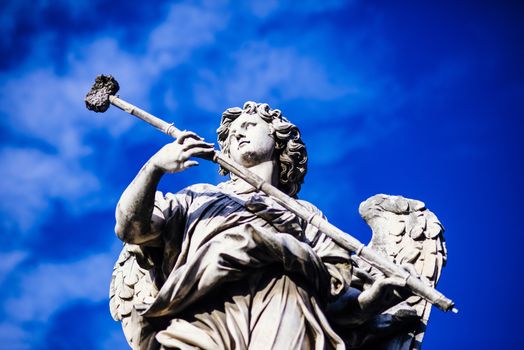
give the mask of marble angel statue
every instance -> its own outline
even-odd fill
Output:
[[[116,234],[125,243],[114,269],[110,290],[110,309],[115,320],[121,321],[126,338],[133,349],[342,349],[349,348],[384,349],[419,349],[431,307],[425,300],[411,294],[402,279],[384,276],[364,260],[338,245],[318,229],[286,209],[278,202],[222,168],[219,172],[230,177],[220,185],[196,184],[175,193],[160,193],[156,188],[164,174],[178,173],[198,164],[192,157],[212,156],[214,146],[191,132],[183,132],[177,140],[164,146],[148,160],[122,195],[116,210]],[[274,109],[265,104],[246,102],[243,108],[230,108],[224,112],[217,133],[221,152],[297,200],[307,168],[307,153],[298,128]],[[374,231],[370,246],[434,286],[437,282],[446,259],[442,225],[422,202],[394,196],[377,195],[360,204],[360,213]],[[323,215],[310,203],[299,199],[301,205],[317,215]]]

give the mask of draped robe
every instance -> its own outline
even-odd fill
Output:
[[[176,194],[157,192],[152,220],[151,231],[143,234],[142,247],[160,250],[160,290],[153,303],[135,315],[144,325],[137,337],[141,348],[152,348],[152,344],[158,342],[161,348],[206,349],[344,349],[344,342],[333,330],[323,312],[326,303],[344,292],[348,288],[351,277],[349,254],[316,229],[297,217],[263,194],[254,192],[234,193],[228,182],[217,186],[203,184],[191,186]],[[300,201],[305,207],[318,214],[318,210],[308,202]]]

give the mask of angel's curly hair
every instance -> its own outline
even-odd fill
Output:
[[[230,108],[223,112],[220,126],[217,130],[219,144],[223,153],[229,155],[229,148],[230,144],[229,135],[229,129],[232,122],[242,114],[252,115],[256,114],[269,124],[273,132],[272,134],[275,140],[275,151],[279,160],[279,171],[280,171],[278,188],[290,196],[296,197],[300,189],[307,171],[307,153],[305,145],[301,139],[299,129],[287,120],[278,109],[271,109],[268,104],[258,104],[255,102],[249,101],[244,104],[243,109],[238,107]],[[226,176],[229,172],[220,166],[219,173]]]

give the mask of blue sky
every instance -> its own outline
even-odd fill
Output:
[[[97,74],[113,74],[121,84],[121,97],[212,141],[222,110],[249,100],[270,103],[300,127],[310,155],[309,171],[300,196],[316,204],[334,224],[367,242],[371,234],[358,215],[358,204],[375,193],[399,194],[424,201],[445,225],[450,258],[438,288],[456,301],[461,314],[453,315],[433,310],[424,349],[461,348],[514,348],[523,341],[518,337],[524,311],[521,252],[524,245],[521,222],[523,188],[524,36],[523,7],[515,1],[432,2],[294,1],[165,1],[147,2],[43,1],[2,1],[0,15],[0,179],[0,341],[0,349],[114,349],[126,346],[120,326],[112,321],[107,304],[110,275],[121,245],[113,232],[115,203],[144,161],[170,139],[115,108],[100,116],[85,110],[83,99]],[[202,163],[199,167],[162,179],[161,190],[176,191],[194,182],[221,182],[214,165]]]

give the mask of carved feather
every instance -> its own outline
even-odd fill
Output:
[[[442,269],[447,259],[447,251],[443,234],[444,228],[435,215],[425,207],[423,202],[402,197],[378,194],[361,203],[358,211],[371,228],[373,233],[369,246],[392,259],[395,263],[402,264],[409,263],[413,265],[423,280],[427,280],[428,284],[435,287],[440,277]],[[408,335],[404,335],[380,348],[391,350],[404,348],[408,343],[410,349],[418,349],[422,340],[432,304],[417,296],[412,296],[404,302],[415,309],[421,320],[418,329]]]
[[[125,244],[113,269],[112,278],[109,291],[110,299],[109,303],[111,315],[115,321],[121,321],[125,336],[130,346],[133,347],[131,339],[135,325],[131,323],[131,315],[134,305],[151,304],[158,292],[152,278],[150,270],[153,266],[152,262],[148,260],[140,247],[135,245]]]

